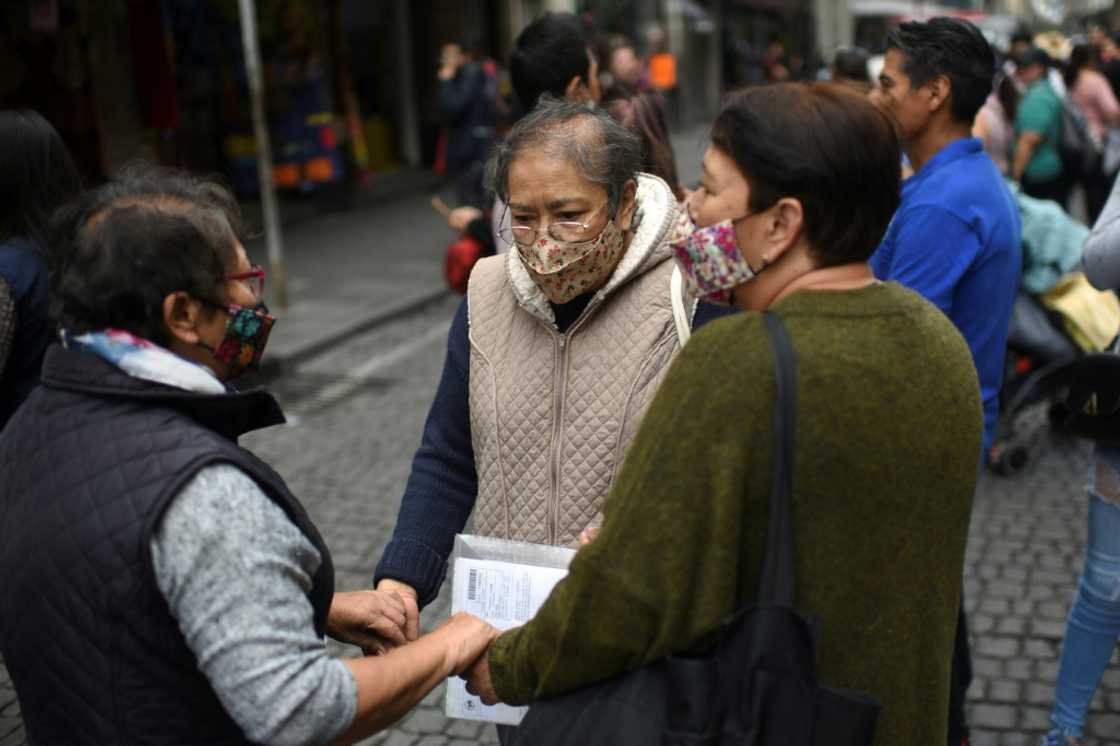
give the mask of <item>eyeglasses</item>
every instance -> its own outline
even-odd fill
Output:
[[[606,206],[606,202],[589,216],[586,222],[570,221],[559,221],[538,227],[514,224],[506,225],[504,216],[499,231],[499,237],[509,245],[529,246],[535,242],[542,229],[546,230],[548,235],[555,240],[570,243],[579,243],[589,239],[589,228]]]
[[[263,298],[266,272],[260,265],[252,265],[249,271],[238,273],[230,274],[226,276],[226,281],[236,281],[243,282],[252,291],[255,298],[259,299]]]

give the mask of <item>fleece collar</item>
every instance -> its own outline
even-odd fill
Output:
[[[638,277],[672,256],[668,241],[672,234],[680,208],[673,193],[666,183],[658,177],[643,173],[638,175],[637,207],[641,214],[641,220],[634,233],[629,247],[605,285],[596,292],[584,313],[588,313],[626,283]],[[547,297],[533,281],[524,266],[518,251],[512,250],[507,253],[507,271],[514,294],[520,306],[531,315],[555,328],[555,318]]]

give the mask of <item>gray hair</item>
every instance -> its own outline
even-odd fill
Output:
[[[573,164],[582,177],[605,188],[612,214],[618,207],[627,183],[636,177],[642,167],[643,157],[641,140],[636,134],[614,120],[605,110],[586,103],[574,103],[545,94],[532,111],[515,124],[506,140],[497,146],[487,165],[486,186],[504,202],[509,202],[508,186],[509,170],[513,161],[525,151],[531,151],[534,156],[561,157]]]

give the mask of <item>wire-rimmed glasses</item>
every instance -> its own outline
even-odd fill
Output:
[[[530,246],[535,242],[543,228],[552,239],[567,243],[580,243],[594,237],[589,234],[589,228],[608,204],[605,203],[591,213],[585,222],[573,221],[557,221],[544,226],[537,226],[518,224],[513,224],[511,216],[510,224],[506,224],[504,216],[499,231],[499,237],[509,245]],[[506,206],[506,213],[510,209]]]

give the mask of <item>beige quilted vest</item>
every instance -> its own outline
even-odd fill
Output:
[[[680,346],[673,319],[669,285],[674,265],[668,245],[679,211],[670,189],[657,177],[641,175],[637,194],[642,217],[627,252],[612,276],[565,335],[558,332],[548,300],[527,275],[517,251],[481,260],[474,268],[469,285],[471,430],[478,481],[478,495],[472,519],[475,533],[543,544],[574,545],[583,529],[594,522],[647,407]]]

